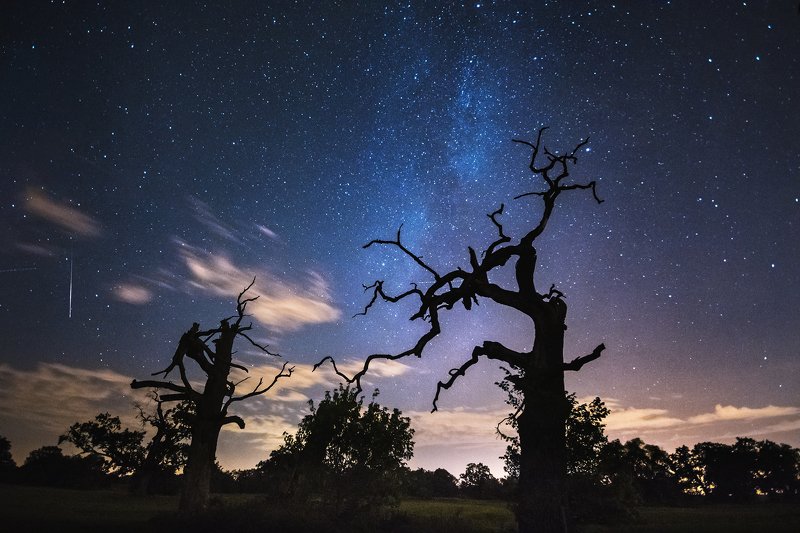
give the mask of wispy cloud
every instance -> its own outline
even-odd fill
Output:
[[[42,191],[30,188],[26,191],[25,204],[27,211],[74,234],[87,237],[95,237],[101,235],[101,226],[95,219],[72,206],[52,199]]]
[[[31,450],[46,445],[55,445],[59,436],[73,423],[91,419],[99,413],[107,412],[120,417],[126,427],[139,427],[132,404],[136,401],[146,401],[144,391],[132,391],[129,386],[131,378],[109,369],[86,369],[54,363],[40,363],[32,369],[16,369],[6,364],[0,364],[0,426],[5,437],[10,439],[15,458],[20,464]]]
[[[506,409],[492,410],[480,410],[454,409],[452,410],[440,410],[432,413],[427,411],[410,411],[405,414],[413,419],[413,425],[415,429],[415,441],[421,445],[438,445],[481,446],[498,441],[496,426],[508,413]]]
[[[308,324],[316,324],[337,321],[340,317],[342,312],[331,304],[328,284],[319,273],[308,272],[302,281],[290,281],[279,278],[267,270],[255,268],[249,269],[237,265],[227,256],[199,250],[183,243],[180,249],[181,256],[191,275],[190,285],[218,296],[235,297],[255,278],[257,283],[251,290],[253,295],[260,295],[259,299],[249,305],[248,310],[256,320],[278,331],[292,331]]]
[[[238,243],[242,243],[237,235],[233,227],[222,222],[211,210],[207,203],[194,196],[190,196],[189,199],[195,214],[195,219],[204,225],[212,232],[226,240]]]
[[[140,285],[128,284],[121,284],[113,288],[114,296],[119,300],[126,303],[134,305],[143,305],[151,301],[153,297],[152,291]]]
[[[744,420],[752,420],[788,416],[800,414],[800,408],[794,407],[782,407],[770,405],[760,408],[736,407],[731,405],[725,406],[717,404],[713,412],[689,417],[687,421],[692,424],[704,424],[723,421]]]
[[[260,233],[274,240],[279,241],[280,239],[276,232],[265,226],[264,225],[256,224],[256,227]]]
[[[685,420],[669,415],[668,411],[664,409],[629,407],[631,408],[613,408],[610,414],[606,420],[606,426],[608,430],[617,431],[672,428],[686,423]]]
[[[611,431],[652,430],[681,428],[687,431],[691,428],[729,421],[749,421],[769,419],[796,415],[800,414],[800,408],[788,406],[784,407],[770,405],[758,408],[716,405],[713,411],[683,418],[672,415],[666,409],[630,407],[626,408],[606,402],[612,410],[606,421],[606,428]]]

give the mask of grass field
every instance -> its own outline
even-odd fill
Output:
[[[115,533],[153,531],[151,519],[166,516],[176,508],[176,498],[171,496],[137,497],[122,491],[84,491],[20,486],[0,485],[0,531],[111,531]],[[585,533],[638,532],[650,533],[685,532],[748,532],[761,531],[794,533],[800,531],[800,504],[755,503],[741,506],[719,505],[684,508],[650,507],[640,508],[637,521],[612,526],[586,525],[576,531]],[[382,530],[395,532],[490,533],[513,532],[515,528],[514,517],[505,502],[450,499],[444,500],[404,500],[390,520],[382,524]],[[314,517],[298,516],[299,511],[270,509],[243,522],[249,526],[244,530],[285,531],[285,523],[298,522],[298,530],[315,531]],[[209,525],[209,529],[223,533],[230,516],[246,513],[248,509],[265,509],[256,496],[244,495],[224,495],[219,498],[221,506],[219,523]],[[273,520],[280,510],[282,526]],[[370,524],[363,524],[364,530],[370,530]]]

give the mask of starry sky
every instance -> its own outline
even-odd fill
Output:
[[[403,243],[442,272],[468,263],[466,246],[486,247],[497,235],[486,215],[505,202],[505,232],[518,237],[539,219],[539,198],[511,199],[540,187],[527,169],[529,152],[511,138],[532,139],[544,124],[548,149],[565,151],[590,136],[572,176],[577,181],[597,180],[601,206],[584,190],[563,195],[539,248],[538,286],[557,285],[569,305],[565,358],[573,359],[605,341],[604,357],[567,378],[567,387],[581,398],[601,396],[612,410],[607,429],[612,438],[640,437],[667,448],[746,435],[800,445],[800,238],[800,17],[791,1],[631,2],[208,2],[10,2],[0,21],[0,264],[0,433],[9,438],[18,464],[32,448],[52,443],[71,423],[108,409],[134,425],[132,402],[144,400],[126,385],[165,367],[181,334],[195,321],[210,326],[232,313],[235,296],[254,276],[260,300],[253,308],[254,335],[296,366],[296,374],[265,397],[240,408],[249,428],[222,432],[219,461],[228,468],[251,467],[307,412],[306,401],[338,383],[330,370],[311,372],[310,365],[330,354],[352,371],[368,353],[408,349],[426,325],[409,322],[410,305],[378,305],[365,317],[352,318],[369,301],[361,286],[382,278],[393,292],[427,281],[426,273],[393,248],[360,248],[373,238],[391,239],[403,223]],[[496,364],[484,361],[442,396],[439,413],[429,414],[436,382],[469,357],[473,344],[494,339],[524,350],[532,339],[529,324],[511,312],[484,301],[470,312],[455,310],[443,318],[443,334],[428,346],[424,359],[376,366],[364,388],[381,388],[380,403],[402,409],[417,430],[414,466],[462,471],[467,462],[483,461],[502,476],[495,425],[507,410],[494,383],[502,376]],[[276,361],[242,345],[238,357],[257,376],[274,374]]]

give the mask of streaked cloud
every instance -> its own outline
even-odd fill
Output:
[[[304,280],[292,281],[281,279],[265,269],[239,267],[225,255],[206,252],[184,244],[180,248],[181,256],[191,276],[190,284],[195,288],[209,292],[215,295],[235,298],[255,277],[256,282],[250,293],[254,295],[260,295],[259,299],[249,304],[248,311],[256,320],[278,331],[290,331],[298,329],[308,324],[316,324],[336,321],[341,317],[341,311],[332,305],[327,282],[316,272],[307,272]]]
[[[415,441],[422,445],[434,445],[483,446],[498,440],[496,426],[508,413],[507,409],[491,410],[472,410],[459,408],[451,410],[440,410],[432,413],[427,411],[411,411],[403,413],[413,419],[415,431]]]
[[[27,253],[38,256],[43,257],[52,257],[56,255],[55,249],[53,247],[30,243],[17,243],[16,246],[19,249]]]
[[[2,426],[6,427],[8,422],[13,420],[15,424],[24,423],[54,431],[63,431],[71,424],[81,419],[94,417],[98,412],[107,411],[121,413],[131,411],[131,403],[141,397],[129,388],[132,377],[107,369],[87,369],[55,363],[40,363],[31,370],[16,369],[6,364],[0,364],[0,418],[3,422]]]
[[[114,295],[117,299],[123,302],[134,305],[143,305],[151,301],[153,297],[152,291],[140,285],[128,284],[121,284],[113,288]]]
[[[195,215],[195,219],[207,227],[210,231],[226,240],[238,243],[242,242],[237,236],[234,228],[220,220],[211,210],[207,203],[194,196],[190,196],[189,199]]]
[[[280,239],[276,232],[265,226],[264,225],[256,224],[256,228],[258,229],[260,233],[274,240],[279,241]]]
[[[640,408],[632,407],[626,408],[606,402],[611,409],[611,413],[606,420],[606,426],[609,431],[653,430],[681,428],[685,429],[717,423],[733,421],[749,421],[791,416],[800,414],[800,408],[787,406],[783,407],[769,405],[761,408],[757,408],[716,405],[714,411],[682,418],[671,415],[668,410],[655,408]]]
[[[656,429],[669,428],[678,426],[687,423],[683,420],[676,417],[670,416],[668,411],[664,409],[646,408],[613,408],[606,421],[607,430],[614,431]]]
[[[717,404],[713,412],[689,417],[687,421],[692,424],[704,424],[723,421],[742,420],[750,420],[788,416],[800,414],[800,408],[794,407],[782,407],[770,405],[760,408],[738,407],[729,405],[725,406]]]
[[[31,369],[20,369],[0,363],[0,427],[13,444],[14,457],[21,462],[31,449],[55,443],[59,435],[75,422],[92,419],[98,413],[107,411],[120,417],[126,427],[139,427],[132,404],[145,399],[146,391],[132,391],[129,386],[132,377],[107,368],[82,368],[56,363],[40,363]],[[613,410],[606,420],[609,437],[623,439],[641,437],[647,442],[664,446],[668,451],[681,444],[691,445],[702,440],[733,440],[733,436],[750,436],[759,439],[800,431],[800,407],[784,406],[747,407],[718,404],[710,412],[678,417],[667,409],[624,407],[619,400],[609,399],[606,403]],[[323,391],[333,389],[341,380],[327,364],[313,372],[313,364],[297,363],[291,378],[280,380],[267,394],[234,404],[230,414],[239,414],[246,422],[245,430],[229,427],[220,436],[219,459],[225,468],[248,468],[268,457],[269,451],[281,445],[283,432],[296,432],[297,423],[308,411],[307,400],[321,398]],[[467,408],[445,409],[436,412],[405,410],[415,430],[416,455],[410,466],[429,468],[444,467],[457,475],[468,462],[483,462],[491,467],[495,475],[503,475],[500,458],[507,444],[496,435],[496,424],[507,415],[508,408],[502,406],[495,408]],[[250,392],[261,376],[268,384],[283,363],[280,359],[263,360],[249,368],[249,374],[235,369],[232,377],[235,381],[251,376],[236,389],[239,394]],[[397,362],[377,361],[372,368],[370,379],[413,379],[412,367]],[[361,361],[345,360],[339,369],[349,374],[360,369]]]
[[[27,211],[72,233],[87,237],[95,237],[101,235],[101,226],[95,219],[79,210],[71,205],[54,200],[42,191],[30,188],[26,191],[25,204]]]

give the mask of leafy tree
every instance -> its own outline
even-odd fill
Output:
[[[407,460],[413,456],[413,430],[410,426],[410,420],[399,411],[382,407],[376,402],[377,390],[366,408],[356,390],[340,386],[332,392],[326,391],[324,399],[315,406],[313,401],[309,402],[311,413],[303,418],[295,435],[284,434],[284,444],[271,453],[266,469],[278,473],[278,484],[288,488],[289,494],[299,497],[311,497],[320,492],[336,506],[337,510],[351,510],[374,503],[396,494],[399,487],[399,477]]]
[[[104,461],[98,455],[93,455],[84,457],[76,456],[69,457],[64,455],[62,449],[56,446],[44,446],[30,452],[19,472],[21,481],[28,484],[60,487],[81,488],[92,488],[103,485],[107,477],[104,472]]]
[[[184,515],[200,513],[208,507],[211,479],[214,472],[218,437],[222,427],[227,424],[237,424],[242,430],[246,424],[241,417],[227,413],[233,403],[266,393],[279,379],[291,376],[293,370],[285,363],[269,384],[264,386],[262,378],[251,391],[239,396],[235,395],[236,388],[243,380],[235,383],[230,378],[231,369],[237,368],[246,372],[246,368],[233,362],[234,342],[241,337],[263,352],[272,355],[265,347],[252,340],[247,333],[253,325],[242,325],[248,304],[259,297],[244,297],[254,283],[254,279],[237,297],[236,316],[221,320],[219,327],[201,331],[198,322],[194,324],[181,338],[171,362],[165,369],[153,375],[163,374],[165,379],[177,367],[180,378],[180,385],[169,381],[144,380],[131,382],[131,387],[135,389],[142,388],[166,389],[172,393],[160,395],[163,401],[189,402],[192,406],[191,427],[191,443],[189,449],[179,507]],[[202,391],[196,389],[189,379],[186,366],[187,359],[191,360],[206,377]]]
[[[565,440],[568,474],[574,476],[594,477],[598,476],[599,454],[607,442],[604,420],[610,412],[598,396],[588,403],[578,404],[574,393],[566,394],[566,400],[569,410],[565,426]],[[501,433],[498,426],[499,435],[510,443],[504,456],[504,467],[509,477],[515,478],[519,476],[520,453],[518,436]],[[522,401],[518,392],[505,380],[497,384],[509,393],[508,404],[517,410]],[[505,420],[514,430],[517,426],[517,419],[512,413]]]
[[[630,504],[643,502],[652,503],[668,503],[676,501],[681,492],[670,455],[658,446],[644,443],[640,438],[634,438],[623,444],[618,440],[611,441],[603,449],[600,460],[600,468],[605,481],[615,487],[617,497]]]
[[[800,495],[800,450],[785,444],[778,444],[769,440],[765,440],[756,443],[757,455],[754,475],[756,488],[763,494],[784,498]]]
[[[755,496],[755,473],[757,469],[757,452],[754,439],[745,438],[737,438],[735,445],[729,445],[709,442],[699,443],[693,448],[693,452],[697,457],[698,462],[702,465],[705,491],[707,495],[716,500],[742,500]]]
[[[493,498],[499,496],[500,487],[500,483],[492,474],[488,466],[482,463],[468,463],[466,467],[465,472],[460,475],[460,487],[466,496],[482,499]]]
[[[16,471],[16,464],[11,453],[11,444],[9,440],[3,436],[0,436],[0,482],[4,481],[8,481],[12,479]]]
[[[568,191],[589,190],[598,204],[603,201],[596,195],[596,182],[572,182],[567,179],[577,161],[577,155],[588,139],[563,154],[553,153],[542,145],[542,136],[546,128],[541,128],[535,142],[515,140],[531,150],[528,167],[539,183],[536,189],[515,198],[538,196],[543,201],[537,223],[516,241],[507,234],[499,219],[503,212],[503,204],[488,216],[498,235],[481,253],[469,246],[467,267],[441,272],[404,244],[399,229],[394,239],[369,241],[364,247],[384,245],[393,247],[406,256],[432,280],[422,289],[417,283],[398,295],[385,291],[383,279],[366,286],[373,293],[362,314],[366,314],[379,299],[393,304],[410,298],[420,305],[410,318],[427,323],[428,329],[407,349],[394,353],[376,353],[366,357],[363,367],[352,377],[339,372],[332,358],[326,356],[317,366],[329,360],[340,376],[360,390],[361,380],[375,360],[386,359],[395,360],[410,356],[422,357],[427,345],[443,331],[440,314],[462,306],[467,312],[483,298],[516,311],[530,320],[531,329],[526,332],[529,349],[518,352],[490,339],[473,348],[470,358],[459,367],[451,369],[447,379],[438,383],[433,401],[434,412],[442,390],[448,389],[483,357],[503,363],[515,373],[508,380],[524,399],[517,417],[520,457],[517,521],[521,532],[564,531],[565,525],[567,459],[565,441],[565,425],[568,412],[564,394],[564,371],[579,371],[584,365],[599,358],[605,347],[602,343],[590,353],[566,363],[564,355],[567,307],[563,293],[553,285],[547,291],[537,287],[534,275],[539,258],[534,242],[545,232],[559,197]],[[509,278],[514,281],[503,287],[496,281]],[[511,274],[504,275],[505,267],[510,264]]]
[[[144,432],[121,428],[120,419],[107,413],[99,413],[94,420],[74,424],[60,437],[58,443],[69,442],[79,449],[81,453],[102,459],[103,468],[106,472],[120,476],[132,474],[142,463],[145,453],[142,443]]]
[[[458,479],[445,469],[439,468],[433,471],[420,468],[415,470],[406,472],[404,482],[404,494],[408,496],[419,498],[442,497],[455,497],[458,493]]]
[[[670,459],[671,467],[677,482],[685,494],[693,495],[705,495],[710,493],[711,489],[705,479],[703,466],[700,462],[699,457],[694,451],[687,446],[683,445],[670,455]]]

